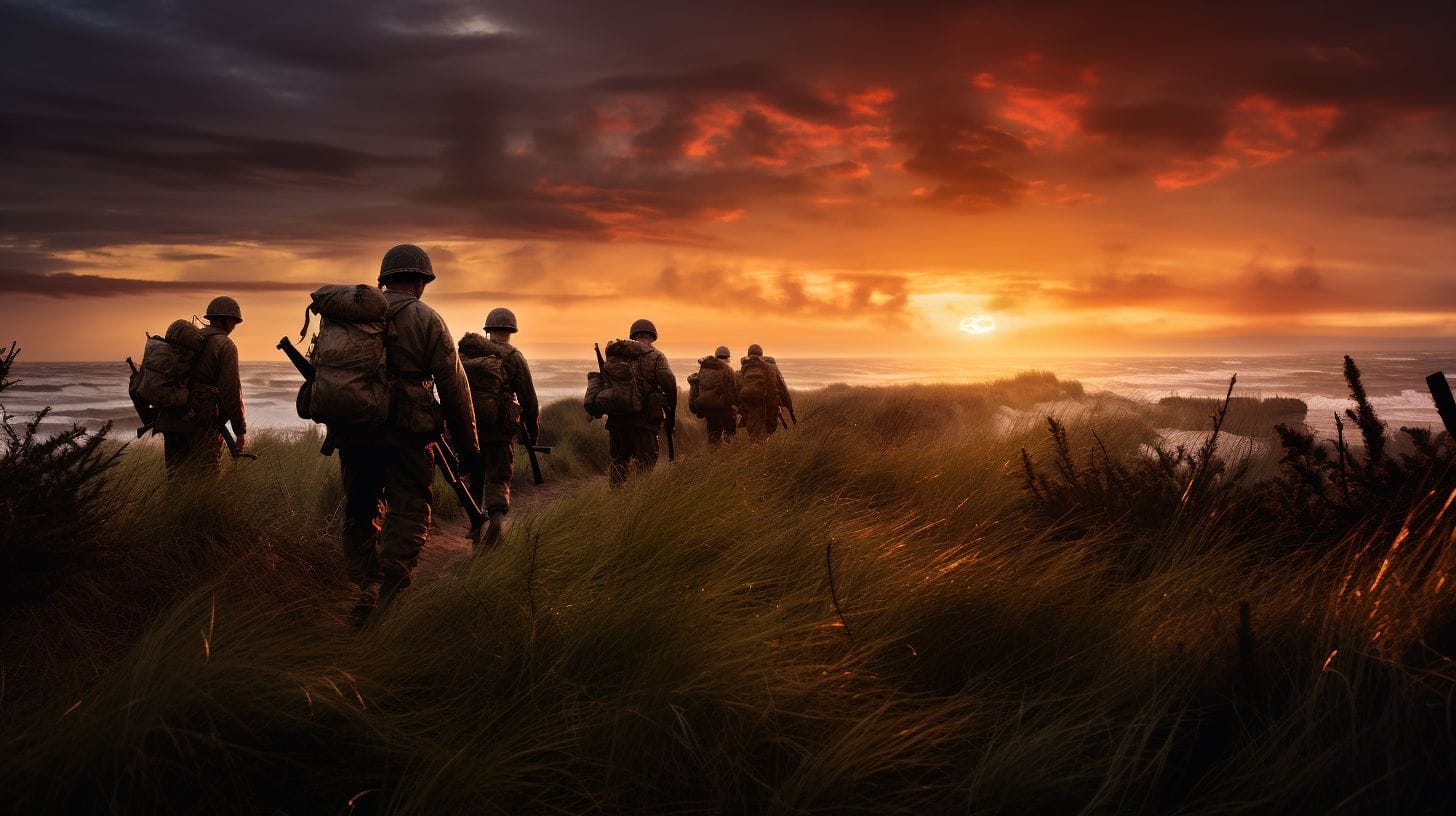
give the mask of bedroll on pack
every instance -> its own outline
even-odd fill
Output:
[[[716,358],[704,358],[700,363],[700,369],[697,375],[697,388],[696,409],[702,411],[721,411],[733,406],[733,379],[735,375],[730,368],[717,362]]]
[[[504,363],[509,351],[506,347],[476,333],[466,333],[458,344],[459,355],[469,383],[477,422],[481,427],[501,428],[510,431],[519,420],[519,407],[507,389],[507,374]]]
[[[645,402],[641,385],[640,360],[651,348],[637,341],[620,339],[609,342],[604,352],[605,362],[600,380],[600,390],[595,394],[594,402],[597,410],[610,416],[640,415],[644,410]]]
[[[752,356],[744,358],[742,371],[740,375],[741,383],[740,398],[744,403],[757,404],[767,404],[775,394],[772,371],[769,365],[761,357]]]
[[[180,319],[172,322],[164,336],[150,336],[147,340],[139,373],[135,378],[134,394],[153,406],[161,408],[179,408],[189,404],[189,378],[192,362],[203,345],[203,336],[189,321]]]
[[[308,398],[308,415],[317,422],[376,427],[384,425],[390,418],[390,396],[386,365],[385,339],[388,302],[376,287],[360,285],[326,285],[312,293],[304,328],[307,333],[308,311],[320,315],[320,328],[309,354],[317,371]]]

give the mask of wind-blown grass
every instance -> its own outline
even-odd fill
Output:
[[[548,478],[581,478],[551,501],[519,509],[500,548],[460,569],[420,583],[359,634],[341,624],[345,594],[330,532],[338,499],[336,462],[315,455],[317,440],[259,439],[260,461],[239,466],[225,485],[162,488],[154,450],[128,450],[109,488],[123,500],[105,546],[135,554],[118,574],[93,575],[29,612],[32,630],[5,629],[7,692],[0,735],[0,784],[20,810],[379,812],[1190,812],[1441,809],[1455,758],[1449,727],[1453,511],[1432,494],[1397,540],[1346,539],[1320,557],[1294,556],[1270,531],[1218,513],[1172,527],[1162,539],[1105,525],[1073,535],[1041,516],[1021,489],[1021,448],[1044,462],[1053,457],[1041,415],[1058,413],[1074,441],[1097,435],[1115,457],[1131,457],[1152,434],[1145,417],[1105,412],[1074,385],[1038,374],[981,386],[828,389],[798,398],[799,426],[764,443],[705,453],[685,419],[681,460],[613,491],[598,477],[605,434],[574,404],[548,409]],[[45,622],[87,644],[84,673],[64,660],[12,662],[13,647],[54,642]],[[92,606],[121,597],[122,622]]]

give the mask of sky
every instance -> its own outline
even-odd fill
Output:
[[[405,241],[428,249],[439,277],[424,295],[457,335],[478,329],[491,307],[513,308],[528,355],[583,356],[642,316],[655,320],[664,350],[687,357],[758,341],[776,356],[932,357],[942,359],[1456,348],[1456,6],[1450,3],[1122,2],[500,2],[0,0],[0,341],[19,340],[27,360],[103,360],[139,353],[145,336],[229,293],[241,302],[246,320],[234,335],[245,359],[278,359],[277,338],[298,332],[310,291],[325,283],[373,282],[385,250]]]

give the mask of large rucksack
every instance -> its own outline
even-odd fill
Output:
[[[611,416],[633,416],[643,414],[648,403],[642,383],[644,379],[641,369],[640,359],[652,349],[639,341],[618,339],[608,343],[605,350],[603,371],[590,401],[597,412]]]
[[[320,315],[320,328],[309,353],[317,373],[305,400],[301,394],[300,407],[306,400],[308,416],[317,422],[373,427],[384,426],[390,419],[390,383],[386,364],[387,300],[379,289],[364,284],[354,285],[326,285],[312,293],[308,311]]]
[[[740,374],[740,400],[745,403],[757,405],[769,405],[775,403],[777,391],[772,368],[762,357],[750,356],[743,359],[742,370]]]
[[[129,390],[135,402],[143,402],[157,408],[181,408],[188,405],[191,398],[189,386],[192,363],[196,355],[203,347],[204,339],[198,329],[187,320],[179,319],[170,324],[164,336],[148,336],[140,369],[131,378]]]
[[[693,410],[719,412],[734,406],[735,374],[728,366],[718,361],[716,357],[706,357],[699,360],[700,370],[691,378],[697,392],[689,397]]]
[[[519,419],[519,407],[508,387],[509,374],[504,363],[510,352],[508,348],[476,333],[466,333],[458,344],[460,359],[468,380],[478,425],[483,428],[497,428],[511,432]]]

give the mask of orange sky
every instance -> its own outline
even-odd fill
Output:
[[[429,248],[441,279],[426,294],[457,334],[477,329],[489,308],[505,304],[520,315],[522,348],[542,356],[584,355],[642,315],[656,320],[665,349],[685,356],[758,341],[778,355],[1004,357],[1456,346],[1456,108],[1447,11],[1412,8],[1404,18],[1331,10],[1315,20],[1293,4],[1232,11],[1117,3],[1092,16],[1074,4],[955,11],[940,3],[894,10],[851,4],[832,18],[748,4],[704,4],[691,12],[649,4],[630,22],[584,4],[455,3],[425,7],[354,4],[342,19],[285,8],[239,21],[224,11],[149,10],[164,19],[7,6],[20,47],[5,56],[6,190],[0,197],[0,328],[25,346],[27,360],[106,359],[139,352],[143,334],[200,311],[213,294],[236,295],[248,318],[235,336],[246,359],[281,359],[272,344],[298,330],[308,291],[325,282],[372,281],[382,251],[406,240]],[[997,331],[973,336],[958,330],[966,316],[992,316]]]

